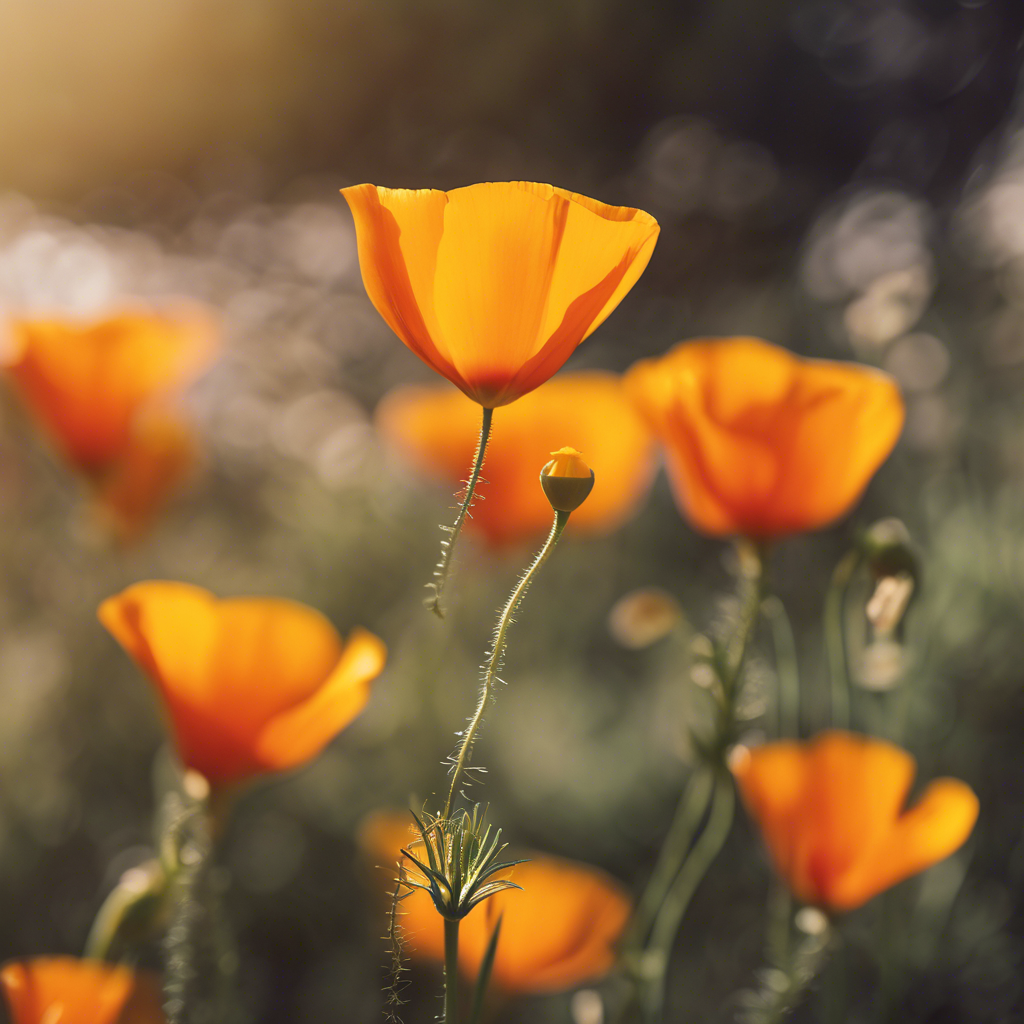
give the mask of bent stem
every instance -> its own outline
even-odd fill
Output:
[[[443,814],[445,821],[449,818],[460,778],[467,767],[472,748],[481,724],[484,712],[503,664],[509,626],[537,572],[550,555],[566,525],[570,512],[555,511],[555,518],[550,532],[544,544],[512,592],[500,616],[495,630],[493,643],[483,672],[478,703],[461,743],[453,764],[452,778]]]
[[[702,769],[693,773],[687,783],[654,869],[638,903],[623,945],[623,951],[628,955],[642,948],[648,937],[654,921],[684,861],[707,809],[712,790],[713,770]]]
[[[732,780],[725,768],[719,768],[707,824],[680,870],[655,919],[645,957],[652,969],[649,977],[645,979],[641,993],[641,1007],[644,1020],[650,1024],[660,1021],[664,1004],[665,978],[670,953],[681,924],[694,893],[724,844],[732,824],[735,807],[735,794]]]
[[[483,407],[482,423],[472,470],[466,484],[465,494],[453,525],[440,527],[449,535],[442,541],[440,559],[436,565],[434,573],[434,580],[426,585],[432,592],[425,602],[426,606],[440,618],[445,617],[440,602],[442,594],[449,572],[453,550],[473,501],[479,480],[490,435],[493,412],[493,408]]]
[[[444,970],[444,1001],[443,1020],[444,1024],[457,1024],[458,1004],[458,968],[459,920],[444,918],[444,945],[445,949]]]
[[[826,596],[824,608],[824,624],[830,683],[830,715],[832,727],[840,729],[848,727],[850,718],[850,704],[849,679],[845,638],[844,612],[847,589],[859,561],[859,551],[851,550],[837,564]]]

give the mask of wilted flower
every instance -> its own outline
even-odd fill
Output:
[[[83,960],[70,957],[44,957],[9,963],[0,970],[0,980],[14,1024],[163,1024],[165,1018],[150,984],[128,968],[94,960]]]
[[[854,909],[884,890],[947,857],[967,840],[978,814],[978,799],[968,785],[948,777],[931,782],[913,808],[902,809],[915,774],[915,761],[908,753],[889,743],[841,731],[828,731],[805,743],[787,741],[768,744],[751,750],[739,747],[730,764],[745,802],[761,829],[777,870],[800,900],[836,911]]]
[[[549,460],[552,445],[565,437],[586,453],[596,475],[594,491],[571,516],[569,530],[584,534],[601,534],[613,531],[631,516],[646,494],[655,471],[655,444],[649,431],[624,394],[619,376],[602,371],[560,375],[503,411],[501,429],[495,433],[488,449],[486,480],[477,490],[482,499],[473,508],[470,527],[483,533],[492,545],[509,543],[544,533],[551,526],[551,508],[537,482],[537,468]],[[377,421],[381,432],[401,451],[429,473],[454,485],[462,478],[473,453],[479,426],[479,411],[473,402],[449,388],[401,387],[388,394],[378,408]]]
[[[136,584],[100,605],[99,619],[158,687],[169,715],[183,765],[202,774],[216,788],[263,772],[288,770],[311,759],[362,710],[369,696],[369,684],[382,670],[387,652],[381,640],[363,629],[354,629],[344,644],[329,621],[317,611],[297,602],[267,598],[240,598],[221,600],[202,588],[175,582],[153,581]]]
[[[216,350],[216,331],[208,315],[192,306],[157,310],[126,310],[93,322],[17,318],[11,323],[12,347],[6,370],[23,400],[63,457],[87,480],[112,526],[125,537],[138,532],[186,474],[196,458],[193,437],[172,405],[178,394],[208,365]]]
[[[558,370],[575,348],[603,322],[635,283],[649,261],[659,230],[656,220],[641,210],[611,206],[547,184],[524,182],[481,183],[452,191],[393,189],[363,184],[342,190],[355,219],[361,274],[371,301],[394,332],[419,357],[482,406],[492,408],[508,404],[542,384]]]
[[[529,861],[515,866],[510,875],[521,889],[506,889],[486,899],[462,920],[459,935],[459,964],[464,975],[475,979],[499,916],[503,923],[492,974],[494,983],[511,994],[564,990],[605,974],[614,965],[614,946],[628,920],[632,906],[619,885],[598,869],[579,863],[534,853]],[[401,902],[400,923],[411,955],[442,962],[444,954],[443,921],[426,892],[416,891]],[[359,833],[363,849],[382,866],[394,866],[403,846],[416,855],[416,833],[408,827],[408,812],[380,812],[367,819]],[[387,878],[381,873],[381,890],[387,889]]]
[[[882,372],[857,365],[797,358],[779,347],[755,338],[724,338],[683,342],[661,358],[639,362],[626,375],[626,387],[666,448],[670,477],[680,508],[697,529],[712,535],[742,534],[754,538],[767,538],[823,527],[848,511],[894,446],[903,424],[904,406],[896,383]]]

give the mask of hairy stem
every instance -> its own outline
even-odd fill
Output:
[[[466,767],[489,699],[492,693],[504,660],[508,629],[520,604],[536,574],[552,552],[569,518],[569,512],[556,511],[552,528],[544,544],[512,592],[500,616],[496,627],[492,646],[483,670],[478,703],[467,729],[463,734],[452,772],[452,778],[444,810],[443,819],[449,818],[460,778]]]
[[[444,919],[444,945],[445,949],[444,972],[444,1009],[443,1020],[444,1024],[457,1024],[458,1006],[458,968],[459,920]]]
[[[442,542],[440,559],[435,568],[433,581],[426,585],[432,592],[425,602],[428,608],[438,616],[443,618],[444,613],[440,603],[442,593],[448,577],[453,551],[466,517],[472,504],[479,480],[490,435],[493,412],[491,408],[483,407],[482,424],[473,465],[466,485],[465,494],[455,521],[451,527],[442,527],[448,536]]]

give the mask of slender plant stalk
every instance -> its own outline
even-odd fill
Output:
[[[844,617],[847,588],[859,561],[859,554],[855,549],[845,555],[836,566],[826,596],[824,610],[824,623],[830,682],[831,726],[840,729],[848,727],[850,719],[850,700]]]
[[[508,629],[519,606],[537,572],[551,554],[569,518],[569,512],[556,511],[552,528],[544,544],[512,592],[500,616],[495,630],[493,642],[482,676],[478,704],[467,728],[463,734],[461,743],[453,765],[452,778],[442,818],[449,819],[460,778],[466,768],[486,707],[503,664]]]
[[[708,822],[683,865],[655,919],[646,955],[650,962],[658,968],[643,984],[641,999],[641,1007],[644,1020],[651,1024],[661,1020],[664,1002],[666,968],[673,944],[694,893],[724,844],[732,824],[735,807],[734,783],[725,768],[719,768]]]
[[[798,738],[800,730],[800,685],[796,646],[791,624],[784,605],[776,595],[770,595],[762,602],[762,612],[770,624],[772,631],[778,685],[777,702],[777,734],[779,738]]]
[[[444,1011],[443,1020],[444,1024],[457,1024],[458,1014],[458,968],[459,920],[444,918],[444,943],[445,949],[444,972]]]
[[[654,921],[689,851],[700,824],[706,814],[713,786],[713,771],[705,766],[693,773],[688,780],[652,874],[639,900],[623,944],[624,951],[635,951],[642,948],[648,937]]]
[[[471,472],[466,484],[465,494],[453,526],[442,528],[448,536],[442,541],[440,558],[435,568],[433,581],[426,586],[432,591],[425,603],[437,616],[443,618],[444,612],[440,603],[443,590],[449,574],[453,551],[466,517],[471,507],[479,480],[490,435],[493,412],[491,408],[483,407],[482,423],[475,456]]]

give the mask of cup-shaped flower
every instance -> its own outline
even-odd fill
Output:
[[[216,351],[216,332],[209,314],[193,306],[123,310],[91,323],[49,319],[17,319],[10,323],[11,349],[6,370],[23,401],[65,460],[87,480],[114,527],[124,534],[138,532],[183,477],[194,461],[194,442],[173,405],[178,394],[207,366]]]
[[[602,372],[563,373],[503,411],[501,429],[495,432],[488,449],[486,479],[477,489],[482,499],[474,506],[468,527],[482,534],[493,547],[542,536],[551,526],[551,508],[536,480],[539,467],[549,460],[552,447],[565,439],[586,453],[597,479],[592,493],[572,515],[567,529],[578,534],[597,535],[613,532],[632,516],[646,495],[654,475],[656,458],[654,438],[625,395],[619,376]],[[457,486],[472,458],[479,428],[479,408],[459,392],[445,387],[400,387],[389,393],[379,405],[376,418],[379,430],[410,462],[441,481]]]
[[[157,1002],[146,987],[144,978],[125,967],[94,960],[86,960],[69,957],[44,957],[8,963],[0,971],[0,981],[10,1012],[13,1024],[163,1024],[165,1018]]]
[[[451,191],[393,189],[361,184],[342,190],[354,217],[362,278],[372,303],[399,338],[426,363],[486,409],[506,405],[542,384],[562,366],[573,350],[601,324],[633,286],[648,263],[658,235],[658,223],[644,211],[608,205],[551,185],[526,182],[480,183]]]
[[[614,948],[632,912],[630,901],[620,886],[606,874],[590,866],[541,854],[530,854],[531,859],[514,867],[509,875],[520,888],[506,889],[487,898],[461,921],[459,937],[459,962],[462,973],[471,980],[477,975],[499,916],[502,927],[493,967],[492,982],[508,993],[541,993],[567,989],[602,976],[614,966]],[[426,892],[418,889],[400,903],[400,920],[408,952],[414,957],[441,962],[444,956],[443,922]],[[401,846],[417,853],[417,836],[407,812],[378,812],[365,821],[359,837],[364,850],[378,864],[390,869],[396,862]],[[379,871],[382,895],[392,876]]]
[[[904,405],[896,383],[883,372],[852,364],[798,358],[783,349],[756,338],[721,338],[682,342],[663,357],[639,362],[626,375],[626,388],[666,448],[669,475],[680,509],[697,529],[715,536],[738,534],[765,539],[826,526],[849,510],[894,446],[903,425]]]
[[[369,685],[382,669],[387,655],[382,641],[362,628],[353,630],[344,644],[330,622],[316,610],[292,601],[268,598],[240,598],[219,600],[203,588],[175,582],[151,581],[134,585],[100,605],[99,619],[158,688],[170,720],[183,765],[200,773],[216,788],[265,772],[288,770],[311,759],[362,710],[369,696]]]
[[[929,783],[916,805],[903,809],[915,772],[915,761],[907,752],[889,743],[841,731],[828,731],[804,743],[788,741],[767,744],[753,749],[737,748],[730,764],[747,808],[760,827],[777,871],[799,899],[832,911],[852,910],[886,889],[954,853],[967,839],[978,815],[978,801],[971,788],[956,779],[942,778]]]

